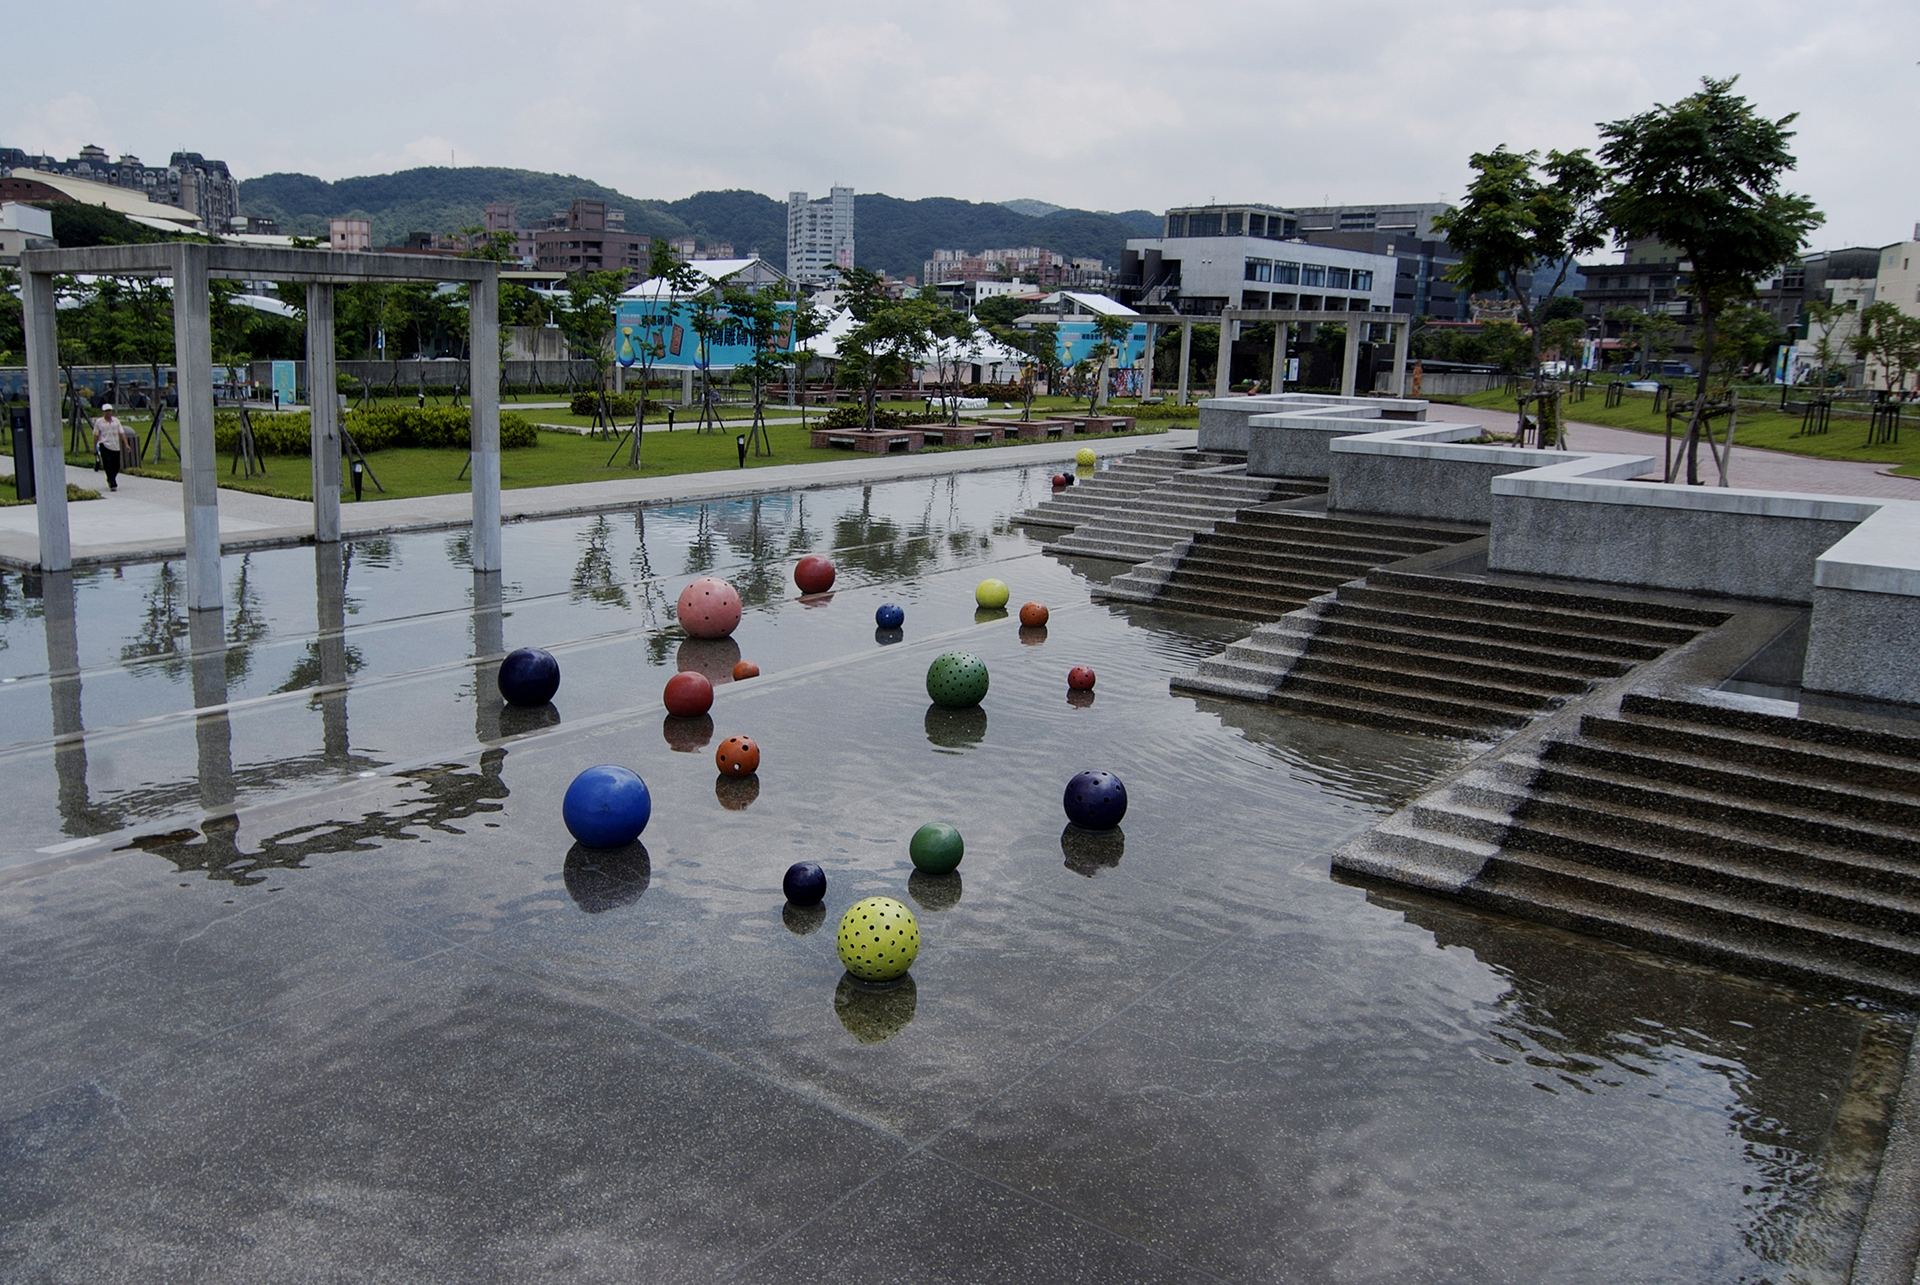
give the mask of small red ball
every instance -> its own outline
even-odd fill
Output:
[[[755,663],[745,660],[741,660],[732,667],[732,676],[735,681],[740,681],[759,676],[761,671]]]
[[[1069,671],[1068,678],[1069,689],[1077,691],[1089,691],[1095,686],[1096,678],[1095,672],[1089,667],[1083,666],[1076,666]]]
[[[752,739],[742,736],[731,736],[722,742],[716,753],[716,764],[722,775],[733,777],[745,777],[755,773],[761,761],[760,751]]]
[[[836,568],[832,560],[820,555],[809,555],[800,559],[794,570],[794,581],[803,594],[823,593],[831,589],[836,577]]]
[[[1050,616],[1049,609],[1043,604],[1036,602],[1028,602],[1020,608],[1019,618],[1022,625],[1030,627],[1041,627],[1047,624]]]
[[[1063,474],[1054,474],[1051,479],[1051,484],[1054,489],[1064,489],[1069,483],[1069,479]]]
[[[663,700],[668,713],[679,718],[696,718],[706,713],[712,706],[714,695],[712,683],[703,675],[694,671],[681,671],[670,678],[665,685]]]

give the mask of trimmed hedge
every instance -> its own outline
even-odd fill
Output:
[[[635,394],[623,393],[608,393],[606,399],[611,413],[617,420],[630,420],[636,413],[638,399]],[[574,393],[569,404],[571,414],[590,418],[595,413],[598,396],[593,391]],[[649,414],[664,410],[664,402],[650,398],[647,404]]]
[[[936,424],[945,422],[947,417],[943,412],[901,412],[876,405],[874,412],[874,427],[876,431],[893,431],[911,425]],[[813,421],[812,427],[827,429],[865,430],[867,423],[864,405],[858,402],[840,404],[818,420]]]
[[[385,449],[409,447],[467,449],[470,443],[470,413],[460,408],[398,408],[349,413],[344,422],[362,451],[370,453]],[[265,413],[249,414],[256,446],[263,454],[302,456],[309,454],[310,420],[307,412]],[[537,446],[539,434],[533,423],[514,413],[500,414],[501,445],[504,450]],[[215,415],[216,449],[227,454],[238,449],[239,413],[222,410]]]

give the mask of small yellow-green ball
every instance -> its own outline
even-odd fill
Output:
[[[1097,463],[1097,455],[1090,447],[1083,447],[1078,450],[1075,459],[1077,464],[1081,466],[1091,466]]]
[[[841,962],[854,977],[867,982],[891,982],[905,975],[916,958],[920,943],[917,920],[905,905],[891,898],[876,896],[863,899],[849,908],[841,920],[837,937],[837,949]]]
[[[1010,587],[1003,581],[996,578],[990,578],[980,582],[976,589],[976,601],[982,607],[993,609],[1004,608],[1010,599]]]

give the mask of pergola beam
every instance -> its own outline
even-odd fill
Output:
[[[498,265],[490,261],[419,255],[235,246],[216,243],[205,246],[208,278],[346,284],[373,281],[477,282],[496,275]],[[171,276],[176,242],[23,251],[20,266],[22,273],[130,276]]]

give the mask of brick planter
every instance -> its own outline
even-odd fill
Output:
[[[956,426],[944,425],[922,426],[925,436],[944,446],[960,446],[1003,442],[1008,431],[1003,424],[981,421],[968,421]]]
[[[846,449],[875,454],[898,453],[915,453],[921,450],[924,443],[924,433],[917,427],[912,429],[869,431],[861,430],[813,429],[810,434],[812,447]]]

